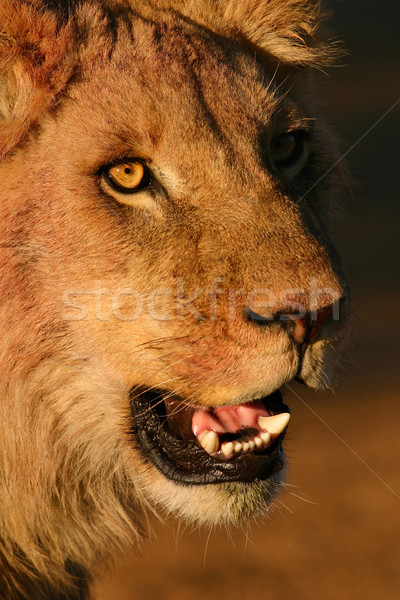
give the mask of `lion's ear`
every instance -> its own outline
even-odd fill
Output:
[[[339,53],[337,46],[318,43],[315,38],[319,27],[321,17],[319,0],[225,0],[225,18],[230,23],[250,42],[256,47],[267,52],[284,63],[296,66],[309,66],[328,65],[336,59]]]
[[[0,3],[0,158],[18,143],[40,116],[54,101],[67,82],[69,75],[69,67],[65,59],[69,27],[60,25],[54,12],[43,8],[39,0],[9,0]]]
[[[337,43],[322,44],[317,38],[321,19],[320,0],[151,0],[156,5],[177,10],[186,16],[218,33],[248,45],[253,51],[260,52],[281,63],[296,68],[329,66],[342,56],[341,45]]]

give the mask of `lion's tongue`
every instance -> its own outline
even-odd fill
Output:
[[[259,427],[258,422],[260,417],[267,417],[271,415],[262,402],[254,402],[246,404],[220,407],[211,409],[201,409],[194,412],[192,419],[192,431],[198,439],[204,431],[213,431],[220,435],[228,433],[232,434],[244,429],[253,428],[258,430]]]

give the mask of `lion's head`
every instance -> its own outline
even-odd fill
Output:
[[[282,443],[290,413],[282,399],[281,386],[295,378],[316,389],[328,385],[349,325],[348,296],[340,265],[328,233],[338,193],[335,144],[314,106],[312,69],[330,62],[332,50],[315,42],[316,4],[303,0],[186,1],[119,0],[76,2],[68,15],[65,3],[15,0],[0,5],[0,92],[1,330],[2,416],[1,421],[1,561],[11,575],[2,583],[6,597],[16,587],[33,597],[47,597],[35,577],[63,586],[66,560],[87,572],[95,560],[108,556],[140,534],[142,512],[151,506],[202,523],[236,522],[265,510],[278,488],[284,466]]]

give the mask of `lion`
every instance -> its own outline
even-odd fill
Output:
[[[0,596],[4,599],[56,600],[88,597],[89,581],[96,568],[125,549],[143,543],[149,513],[172,515],[200,525],[238,524],[265,513],[284,480],[285,460],[282,444],[291,416],[281,391],[294,378],[317,390],[331,385],[334,369],[346,344],[351,316],[348,289],[330,235],[343,185],[335,139],[319,112],[313,74],[336,61],[337,46],[318,40],[318,3],[302,0],[0,0],[0,172],[1,406],[0,435],[1,473]]]

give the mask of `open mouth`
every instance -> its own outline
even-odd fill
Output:
[[[283,402],[282,395],[279,390],[268,396],[246,404],[215,407],[198,407],[188,404],[184,399],[161,390],[136,389],[131,392],[131,411],[133,419],[132,431],[143,453],[167,478],[184,485],[200,485],[233,482],[252,482],[256,480],[265,480],[282,469],[284,462],[282,443],[290,417],[290,410]]]

